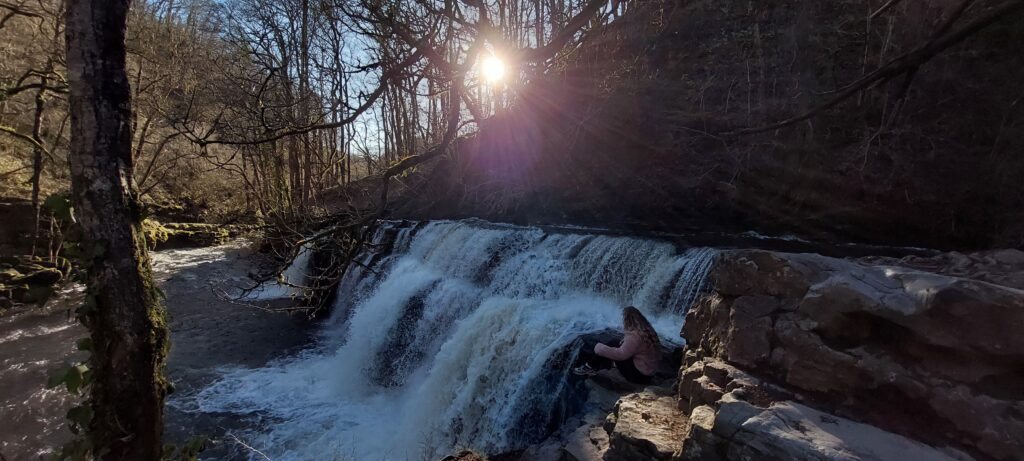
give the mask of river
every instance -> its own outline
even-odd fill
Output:
[[[239,366],[257,367],[280,355],[292,353],[308,345],[314,324],[303,317],[277,314],[225,300],[218,292],[252,284],[247,275],[261,258],[251,254],[245,242],[238,241],[219,247],[152,252],[154,276],[165,295],[169,312],[172,345],[167,371],[179,394],[205,387],[218,378],[222,367]],[[5,312],[0,321],[0,455],[11,461],[37,459],[70,438],[70,433],[64,427],[64,414],[73,402],[63,389],[45,389],[48,371],[80,357],[74,355],[75,341],[86,334],[70,312],[82,299],[81,286],[71,285],[42,309],[36,308]],[[166,416],[168,442],[179,442],[199,433],[219,437],[237,427],[235,418],[220,418],[216,415],[182,412],[168,405]],[[211,453],[215,460],[228,451],[227,447],[218,446]]]

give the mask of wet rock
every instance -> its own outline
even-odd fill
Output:
[[[609,437],[609,446],[604,458],[607,461],[657,460],[668,460],[680,447],[687,423],[687,419],[679,409],[675,398],[670,395],[664,395],[649,391],[627,395],[620,399],[605,423],[605,429]]]
[[[585,425],[580,427],[568,437],[564,448],[565,456],[569,461],[600,461],[604,459],[605,454],[608,450],[610,441],[608,433],[600,425]]]
[[[767,412],[775,402],[794,401],[935,446],[954,447],[982,459],[1013,459],[1024,451],[1024,330],[1024,291],[971,278],[935,274],[897,266],[869,266],[861,263],[818,256],[741,250],[723,253],[710,275],[718,288],[689,311],[682,333],[689,346],[680,375],[680,407],[693,413],[707,405],[721,413],[720,400],[729,394]],[[1017,261],[1015,251],[984,256],[950,255],[943,261],[967,271],[987,257],[991,266]],[[772,414],[783,419],[808,412],[787,407]],[[778,435],[780,441],[794,439],[795,435],[778,433],[779,429],[762,425],[763,431]],[[837,447],[833,458],[806,457],[801,459],[845,459],[846,452]],[[818,440],[801,440],[792,447],[817,447]],[[824,432],[853,436],[864,431],[828,431]],[[784,456],[759,447],[760,456]],[[692,437],[709,438],[697,428]]]

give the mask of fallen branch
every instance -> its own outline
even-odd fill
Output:
[[[37,148],[48,156],[52,157],[49,151],[39,142],[31,137],[31,136],[20,133],[12,127],[0,125],[0,133],[5,133],[17,139],[29,144],[35,148]]]
[[[235,442],[247,449],[259,455],[264,459],[268,461],[273,461],[265,454],[251,446],[247,444],[242,441],[236,436],[234,434],[228,433],[227,436],[232,438]]]
[[[902,0],[890,0],[883,5],[874,12],[868,17],[873,20],[900,2]]]

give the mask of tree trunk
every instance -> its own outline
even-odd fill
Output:
[[[31,200],[34,218],[33,236],[31,250],[31,254],[35,257],[37,245],[40,237],[40,223],[41,215],[40,192],[40,185],[43,168],[43,155],[41,131],[45,106],[45,90],[48,80],[44,77],[40,79],[40,87],[36,95],[35,102],[35,112],[33,122],[32,139],[37,143],[33,150],[33,167],[31,179]]]
[[[71,124],[70,162],[74,203],[81,228],[91,299],[83,308],[80,315],[90,332],[93,345],[90,364],[94,376],[89,395],[94,415],[88,427],[95,457],[106,460],[156,460],[162,457],[161,443],[163,403],[167,387],[162,374],[168,345],[165,314],[151,277],[151,268],[140,227],[140,217],[132,175],[131,97],[125,67],[125,29],[130,0],[80,0],[67,2],[66,35]]]

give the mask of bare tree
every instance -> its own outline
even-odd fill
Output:
[[[133,184],[132,163],[131,96],[126,69],[125,31],[130,0],[77,0],[69,3],[66,19],[66,34],[72,141],[70,156],[74,204],[81,229],[85,264],[88,276],[89,299],[79,314],[90,333],[92,342],[90,400],[92,415],[87,431],[91,456],[106,460],[154,460],[162,457],[163,401],[167,391],[162,372],[168,345],[164,311],[151,277],[151,267],[140,225],[139,209]]]

